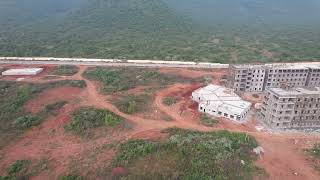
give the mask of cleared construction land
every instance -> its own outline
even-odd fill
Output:
[[[36,76],[0,76],[0,112],[1,118],[0,141],[0,175],[4,178],[49,179],[202,179],[319,179],[319,163],[316,143],[320,141],[318,136],[299,133],[278,134],[256,129],[256,109],[252,109],[249,120],[241,124],[222,118],[205,117],[198,112],[198,106],[190,97],[193,91],[208,84],[223,85],[228,74],[228,69],[206,69],[168,68],[93,67],[81,66],[70,67],[51,65],[1,65],[0,69],[41,67],[45,70]],[[262,101],[257,95],[243,94],[244,99],[254,104]],[[252,150],[260,145],[264,150],[264,154],[256,155]]]

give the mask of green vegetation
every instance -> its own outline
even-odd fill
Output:
[[[26,160],[18,160],[16,161],[9,167],[8,172],[9,175],[14,175],[22,171],[25,171],[29,165],[30,163],[30,161]]]
[[[170,134],[167,140],[159,142],[154,142],[146,140],[131,140],[121,145],[118,153],[113,163],[113,167],[123,166],[129,173],[123,176],[122,179],[212,179],[251,179],[260,172],[258,168],[254,166],[253,162],[257,157],[252,153],[252,149],[256,147],[257,143],[253,137],[243,133],[233,133],[226,131],[202,132],[173,128],[165,131]]]
[[[96,128],[105,126],[108,127],[114,127],[118,126],[122,124],[124,120],[122,118],[107,110],[101,109],[97,109],[93,107],[82,107],[75,111],[72,115],[72,119],[70,123],[65,126],[65,130],[68,131],[81,135],[88,135],[92,132],[89,130]]]
[[[163,104],[168,105],[166,106],[170,106],[176,103],[176,98],[171,96],[167,96],[169,97],[165,97],[163,100]]]
[[[162,74],[155,70],[150,69],[134,68],[113,68],[97,67],[95,68],[91,68],[87,70],[84,74],[85,77],[92,80],[96,80],[101,82],[103,86],[102,87],[102,92],[108,93],[128,90],[137,86],[144,85],[149,85],[162,86],[174,83],[175,82],[185,82],[196,81],[191,79],[181,77],[174,75]]]
[[[10,165],[7,170],[7,175],[5,176],[0,177],[1,180],[19,180],[28,179],[32,176],[36,175],[41,172],[45,170],[48,170],[48,160],[46,159],[41,159],[32,164],[33,163],[29,160],[17,160]]]
[[[128,114],[132,114],[140,112],[144,112],[148,110],[152,104],[152,97],[149,96],[145,94],[142,94],[138,95],[133,95],[123,96],[115,100],[114,103],[120,111],[121,111]]]
[[[75,74],[79,71],[79,68],[77,66],[71,65],[60,65],[62,66],[58,66],[53,69],[53,70],[49,73],[53,75],[66,76],[71,76]]]
[[[65,175],[67,176],[62,176],[58,179],[61,180],[83,180],[83,178],[81,176],[77,175]]]
[[[320,4],[313,0],[300,1],[276,0],[263,1],[243,0],[234,1],[230,0],[219,1],[205,0],[198,1],[190,0],[184,0],[182,4],[180,0],[69,0],[68,2],[61,0],[34,0],[30,2],[22,3],[18,0],[1,0],[0,6],[0,56],[41,56],[110,58],[127,59],[152,59],[205,61],[230,63],[258,62],[308,60],[320,60],[320,41],[318,17],[320,16]]]
[[[203,125],[211,127],[215,125],[219,122],[218,120],[214,119],[213,118],[206,115],[207,114],[202,114],[200,118],[201,124],[203,124]]]
[[[317,157],[320,158],[320,143],[316,143],[316,145],[315,143],[312,149],[313,154]]]
[[[29,176],[27,172],[30,166],[31,162],[28,160],[18,160],[11,164],[10,166],[7,170],[7,176],[2,177],[1,175],[0,178],[2,180],[9,180],[24,179],[28,179],[28,175]]]
[[[64,101],[59,101],[52,104],[47,105],[44,109],[35,115],[32,115],[30,114],[18,117],[15,121],[14,124],[21,129],[25,129],[29,128],[33,126],[39,125],[44,119],[50,115],[56,115],[58,110],[59,110],[68,102]]]
[[[0,148],[8,142],[8,139],[11,139],[15,137],[31,126],[35,126],[41,123],[47,116],[52,115],[60,108],[64,105],[65,102],[59,102],[46,106],[43,110],[36,114],[32,114],[25,111],[23,107],[26,102],[33,97],[42,92],[48,89],[60,87],[64,86],[83,87],[86,85],[84,81],[59,81],[50,83],[38,84],[27,84],[15,82],[0,81],[0,121],[1,124],[0,129]]]

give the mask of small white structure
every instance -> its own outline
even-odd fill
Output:
[[[43,71],[43,68],[24,68],[22,69],[10,69],[6,71],[2,72],[2,75],[7,76],[12,76],[27,75],[36,75]]]
[[[251,103],[243,100],[236,94],[235,94],[233,90],[223,87],[211,84],[207,86],[196,90],[192,94],[191,98],[195,101],[199,103],[198,111],[206,113],[218,117],[224,117],[232,120],[239,121],[243,121],[248,113],[251,107]]]

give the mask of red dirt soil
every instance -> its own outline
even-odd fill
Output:
[[[24,108],[28,111],[33,112],[31,113],[36,113],[43,109],[43,107],[44,107],[49,104],[64,100],[65,101],[71,101],[77,99],[81,91],[81,89],[80,88],[70,87],[60,87],[58,88],[50,89],[46,91],[41,93],[34,98],[27,102]]]

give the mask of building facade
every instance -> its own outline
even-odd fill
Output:
[[[191,99],[199,103],[198,111],[214,116],[227,118],[239,122],[244,121],[249,111],[251,106],[251,102],[244,101],[236,94],[230,89],[225,88],[220,86],[215,85],[211,85],[195,90],[192,94]]]
[[[311,87],[320,86],[320,65],[296,64],[266,64],[264,65],[231,65],[230,68],[231,80],[230,78],[231,87],[238,91],[256,92],[263,91],[267,88],[274,87],[290,88],[295,87]]]
[[[306,84],[308,76],[309,70],[307,67],[300,65],[273,65],[269,66],[266,66],[266,73],[265,88],[270,87],[284,87],[288,88],[295,87],[304,87]]]
[[[265,72],[266,71],[264,66],[262,65],[230,65],[231,78],[231,82],[232,86],[235,90],[236,91],[245,91],[252,92],[263,91],[264,86]]]
[[[320,65],[308,65],[309,71],[306,85],[309,87],[316,87],[314,86],[320,87]]]
[[[260,110],[260,114],[263,121],[268,125],[273,128],[282,129],[295,129],[316,128],[320,128],[320,87],[315,87],[309,88],[292,88],[288,89],[278,88],[266,88],[265,94],[264,101]]]

